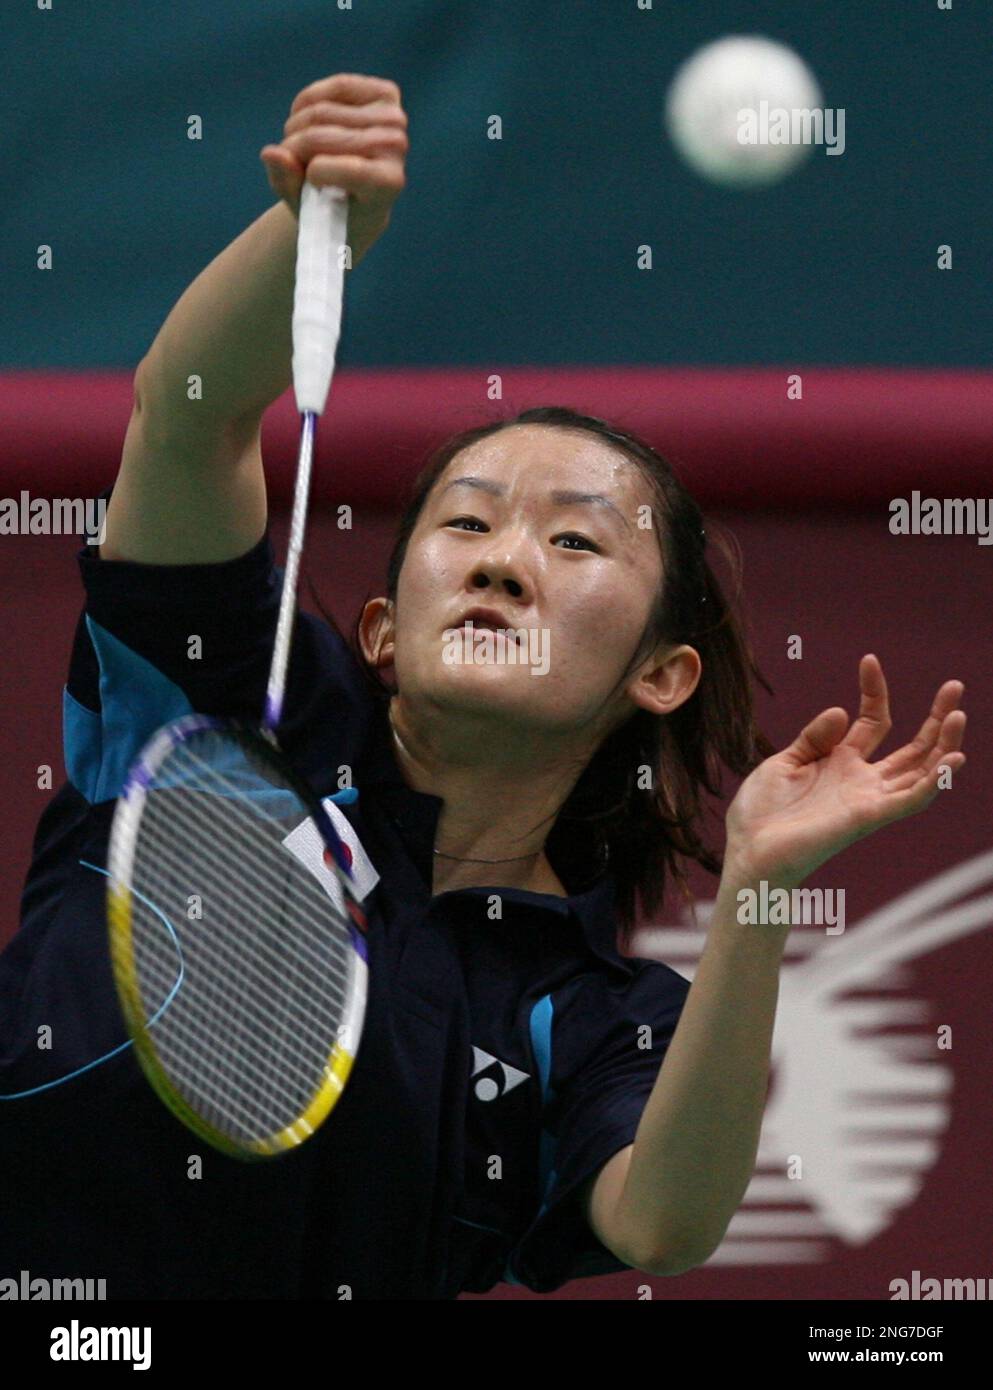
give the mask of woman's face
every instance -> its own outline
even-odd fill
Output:
[[[405,706],[493,716],[520,732],[560,734],[591,724],[604,733],[643,702],[639,675],[652,660],[632,673],[606,710],[605,702],[631,660],[643,634],[661,578],[662,563],[650,507],[650,490],[639,469],[607,444],[587,434],[542,425],[514,425],[460,451],[437,480],[410,539],[399,580],[391,654],[397,686]],[[464,629],[465,615],[474,608],[492,609],[494,626],[523,631],[518,642],[487,635],[483,617]]]

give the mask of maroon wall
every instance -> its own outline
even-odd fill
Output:
[[[656,1298],[887,1298],[893,1278],[987,1276],[993,1224],[987,1186],[993,1143],[988,1100],[993,1048],[988,997],[993,870],[989,751],[993,696],[991,551],[972,535],[892,536],[885,499],[917,488],[940,497],[975,496],[984,477],[974,439],[955,452],[956,421],[935,396],[924,408],[936,454],[906,474],[898,414],[888,418],[870,470],[844,433],[821,458],[804,505],[807,448],[801,439],[787,477],[784,458],[755,465],[764,486],[750,490],[738,471],[734,510],[723,508],[705,447],[685,473],[712,521],[720,520],[738,537],[744,564],[745,606],[760,664],[777,693],[757,700],[766,731],[780,747],[826,705],[857,709],[859,656],[871,650],[880,657],[889,683],[895,726],[883,755],[915,734],[941,681],[964,681],[968,763],[953,787],[918,817],[891,825],[826,864],[806,885],[846,889],[847,926],[843,937],[827,942],[822,928],[797,927],[784,968],[770,1105],[778,1127],[768,1167],[760,1163],[753,1188],[714,1261],[679,1280],[649,1280],[634,1273],[571,1285],[555,1297],[634,1297],[646,1282]],[[61,690],[80,601],[73,538],[0,536],[0,590],[3,596],[0,943],[11,935],[35,822],[50,793],[37,790],[38,766],[50,763],[61,781]],[[338,531],[327,509],[312,517],[307,560],[322,599],[348,625],[364,596],[378,592],[395,513],[372,509],[354,469],[344,499],[357,507],[353,532]],[[689,976],[700,943],[672,911],[642,943]],[[394,459],[393,500],[430,430],[391,452],[391,438],[382,439],[382,457]],[[779,1179],[780,1155],[798,1150],[807,1155],[809,1176],[788,1192]],[[874,965],[872,916],[897,903],[889,947]],[[281,402],[277,436],[267,421],[266,454],[285,470],[288,416]],[[815,959],[826,948],[838,953],[838,987],[818,989]],[[762,454],[762,429],[746,416],[738,450]],[[590,391],[595,373],[584,373],[585,404],[612,418],[608,398]],[[115,457],[88,471],[94,490],[113,479]],[[29,485],[8,465],[3,496]],[[714,893],[715,881],[699,874],[692,881],[704,900]],[[787,640],[803,638],[803,661],[787,660]],[[938,1026],[951,1025],[953,1047],[937,1050]],[[546,403],[557,396],[543,389],[514,405]],[[862,1109],[844,1110],[846,1094],[864,1090]],[[485,413],[460,397],[464,423]],[[915,423],[903,437],[912,452],[920,431]],[[928,901],[899,903],[912,890],[923,890]],[[489,1297],[531,1297],[503,1286]],[[645,431],[665,451],[665,429]],[[861,959],[868,961],[857,989],[851,982]],[[709,393],[720,396],[720,373],[714,373]],[[921,395],[909,386],[919,420]],[[578,403],[576,390],[558,396]]]

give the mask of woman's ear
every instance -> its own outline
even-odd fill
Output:
[[[649,663],[648,667],[629,687],[630,696],[636,705],[656,715],[669,714],[691,697],[699,682],[702,670],[702,663],[698,652],[690,646],[683,644],[667,652],[655,665]]]
[[[377,670],[392,664],[395,646],[394,633],[394,605],[391,600],[380,597],[368,601],[363,607],[358,630],[359,639],[365,659]]]

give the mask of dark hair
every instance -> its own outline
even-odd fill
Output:
[[[704,846],[696,825],[701,816],[701,790],[720,796],[720,762],[741,777],[776,750],[754,723],[751,676],[774,693],[756,665],[741,624],[706,561],[703,515],[669,463],[644,441],[597,418],[562,407],[539,407],[463,431],[437,446],[418,475],[397,531],[387,568],[386,596],[396,602],[400,574],[412,533],[434,485],[450,461],[466,447],[511,425],[544,425],[594,434],[634,462],[651,486],[653,524],[663,557],[664,575],[641,642],[618,686],[659,642],[692,645],[700,654],[703,670],[696,690],[680,707],[664,717],[640,709],[604,739],[560,809],[544,846],[548,859],[570,893],[609,867],[615,883],[622,949],[628,948],[640,912],[651,918],[660,910],[670,871],[686,900],[693,901],[678,857],[696,861],[712,874],[721,872],[723,855]],[[387,701],[394,693],[361,654],[358,615],[351,643],[375,694]],[[729,560],[740,590],[740,558],[720,539],[719,548]],[[650,771],[650,787],[641,787],[646,766]]]

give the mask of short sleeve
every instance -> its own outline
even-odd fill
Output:
[[[634,1142],[640,1119],[679,1019],[690,983],[664,963],[631,961],[635,973],[624,983],[602,975],[584,977],[577,987],[553,999],[551,1062],[542,1140],[544,1200],[537,1217],[515,1249],[508,1264],[508,1276],[538,1293],[548,1292],[573,1279],[613,1273],[628,1269],[594,1235],[579,1201],[579,1189],[615,1153]]]
[[[107,691],[113,679],[157,675],[200,712],[236,716],[258,698],[258,676],[266,671],[274,639],[281,585],[268,530],[251,550],[230,561],[205,564],[163,565],[101,559],[93,546],[83,547],[77,558],[85,599],[70,666],[68,686],[73,697],[92,707],[100,697],[100,680]],[[97,656],[97,663],[84,661],[87,647]]]
[[[258,724],[261,720],[273,651],[282,587],[282,573],[276,566],[268,530],[251,550],[229,561],[205,564],[163,565],[101,559],[95,547],[83,547],[77,558],[86,600],[77,625],[63,698],[63,747],[68,780],[92,806],[118,797],[130,766],[147,740],[160,726],[194,712]],[[295,622],[280,743],[292,757],[295,742],[314,743],[316,725],[321,724],[322,754],[328,765],[351,763],[365,735],[369,699],[358,665],[341,634],[313,616],[298,612]]]

